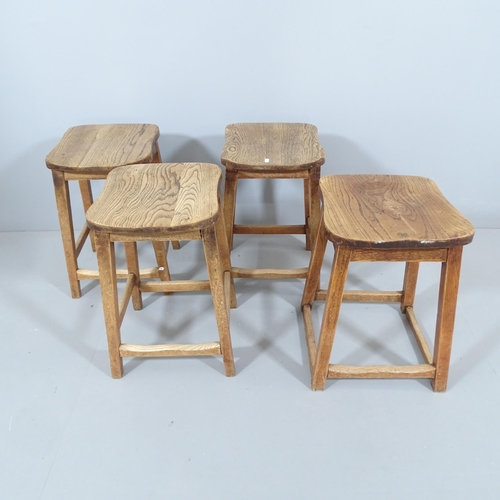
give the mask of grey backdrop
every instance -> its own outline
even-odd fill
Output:
[[[54,0],[2,0],[0,7],[0,116],[0,231],[59,229],[50,175],[43,160],[69,126],[86,123],[147,122],[159,124],[162,135],[160,141],[164,160],[219,162],[225,124],[240,121],[296,121],[316,123],[328,158],[322,173],[367,172],[411,174],[433,177],[447,197],[478,227],[499,227],[500,205],[498,187],[500,120],[500,2],[496,0],[349,0],[275,0],[230,1],[88,0],[81,2]],[[285,216],[301,195],[300,185],[290,181],[258,185],[252,180],[242,186],[239,200],[249,215],[254,200],[279,201]]]

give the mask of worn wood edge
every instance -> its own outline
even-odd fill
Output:
[[[99,270],[81,269],[77,269],[77,280],[99,280]],[[158,268],[145,268],[140,270],[140,277],[145,279],[150,278],[158,278]],[[128,270],[124,269],[117,269],[116,271],[117,279],[127,279],[129,275]]]
[[[405,378],[426,378],[430,379],[434,378],[436,369],[433,365],[427,364],[397,366],[383,365],[357,366],[334,364],[330,364],[328,370],[327,378],[343,379],[346,378],[350,379],[369,378],[375,379],[378,378],[390,379]]]
[[[405,311],[406,318],[414,335],[416,341],[422,355],[424,359],[427,364],[433,364],[433,356],[423,333],[418,322],[414,312],[413,307],[408,306]]]
[[[402,297],[402,292],[398,291],[373,291],[351,290],[347,290],[343,292],[343,301],[360,302],[400,302]],[[315,300],[326,300],[327,293],[327,289],[319,289],[315,295]]]
[[[266,178],[265,174],[280,175],[280,174],[284,177],[267,177],[268,178],[291,178],[291,175],[296,171],[307,171],[316,167],[320,167],[325,163],[324,150],[323,153],[323,157],[318,158],[309,162],[302,163],[294,165],[284,165],[280,167],[274,166],[271,168],[265,165],[257,165],[235,162],[224,156],[225,152],[224,149],[221,156],[221,163],[229,170],[238,171],[238,176],[243,172],[248,172],[249,174],[248,178],[256,178],[257,174],[261,178]]]
[[[153,282],[141,281],[140,288],[141,292],[185,292],[205,290],[210,290],[210,282],[207,280],[174,280],[172,281]]]
[[[309,175],[310,168],[304,170],[292,171],[265,171],[247,170],[247,171],[239,169],[237,171],[237,180],[244,179],[307,179]]]
[[[447,257],[448,248],[401,248],[409,245],[398,242],[394,245],[392,241],[391,246],[400,248],[391,248],[382,246],[375,248],[353,248],[351,261],[357,261],[378,262],[382,261],[393,262],[420,262],[424,261],[431,262],[444,262]],[[338,242],[336,238],[332,238],[330,234],[329,238],[333,241]],[[347,246],[353,247],[357,245],[349,243]],[[369,245],[373,247],[375,245]]]
[[[312,319],[312,310],[310,305],[304,305],[302,309],[304,322],[304,327],[306,339],[306,343],[308,351],[308,356],[311,375],[313,371],[317,350],[316,344],[313,324]]]
[[[119,349],[121,357],[168,357],[191,356],[198,356],[221,355],[220,342],[212,342],[196,344],[169,344],[149,345],[122,344]]]
[[[177,231],[177,229],[170,232],[157,233],[157,232],[149,234],[136,234],[134,229],[130,234],[119,231],[112,231],[110,237],[112,242],[142,241],[177,241],[200,240],[201,238],[200,230],[184,231]]]
[[[117,167],[111,167],[105,171],[99,171],[102,173],[92,173],[87,171],[83,171],[79,173],[68,172],[64,171],[64,179],[68,181],[92,180],[105,180],[110,171]]]
[[[249,278],[272,279],[278,279],[282,278],[286,279],[297,278],[307,278],[308,268],[280,269],[271,268],[267,269],[244,268],[238,267],[232,267],[232,272],[233,278]]]
[[[131,297],[134,286],[136,285],[137,279],[135,275],[130,273],[127,279],[123,293],[119,303],[118,325],[121,325],[126,312],[127,307]]]
[[[236,234],[306,234],[306,225],[245,225],[235,224],[233,227],[233,233]]]

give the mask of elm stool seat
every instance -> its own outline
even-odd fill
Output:
[[[201,163],[160,163],[156,164],[124,166],[114,169],[108,176],[101,194],[87,212],[87,222],[95,237],[103,305],[112,376],[119,379],[123,373],[122,357],[133,356],[153,357],[166,356],[222,355],[226,376],[234,376],[234,366],[229,327],[229,308],[237,306],[231,274],[231,268],[218,189],[221,179],[221,169],[216,165]],[[135,310],[142,309],[142,292],[174,292],[211,290],[219,336],[219,341],[197,344],[138,345],[121,343],[120,329],[130,297]],[[202,240],[207,264],[209,280],[145,281],[140,277],[136,251],[127,252],[128,277],[121,300],[118,300],[117,278],[114,260],[114,243],[119,241],[133,248],[139,240],[163,241],[180,240]]]
[[[445,392],[447,385],[463,246],[471,242],[474,234],[474,227],[446,199],[432,180],[423,177],[388,175],[332,175],[320,179],[320,189],[323,201],[323,209],[316,244],[312,255],[302,301],[302,305],[313,390],[324,390],[326,378],[428,378],[435,392]],[[402,366],[357,366],[330,364],[330,357],[342,301],[371,302],[399,302],[417,342],[424,360],[423,364]],[[441,270],[434,349],[432,353],[418,324],[413,309],[420,262],[441,262]],[[350,261],[375,262],[379,261],[406,262],[402,291],[344,291]],[[320,290],[320,272],[328,239],[334,244],[335,252],[328,289]],[[311,311],[314,300],[327,300],[317,344],[314,335]]]
[[[46,164],[52,173],[59,220],[72,298],[81,298],[80,281],[98,279],[98,273],[94,270],[82,269],[78,267],[78,258],[89,235],[89,228],[85,225],[76,240],[75,237],[69,186],[68,181],[78,181],[85,213],[93,203],[93,197],[90,180],[105,179],[114,168],[125,165],[141,163],[162,162],[158,145],[159,131],[158,126],[151,124],[102,124],[76,126],[68,129],[60,141],[46,158]],[[168,280],[168,268],[165,255],[167,250],[163,243],[155,242],[154,248],[159,268],[164,278]],[[143,272],[154,277],[159,274],[157,269],[151,269]],[[126,271],[118,271],[119,278],[126,278]],[[178,249],[178,242],[173,243]]]
[[[225,143],[221,158],[222,164],[226,167],[224,201],[224,210],[226,229],[230,250],[233,245],[233,234],[305,234],[307,251],[311,249],[314,243],[319,221],[320,212],[319,183],[321,165],[325,163],[325,154],[319,142],[317,129],[314,125],[302,123],[237,123],[226,126]],[[235,217],[237,182],[241,179],[304,179],[304,199],[305,225],[251,225],[235,224]],[[261,269],[233,268],[233,276],[247,278],[306,278],[308,268],[294,269]]]

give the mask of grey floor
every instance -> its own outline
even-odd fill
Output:
[[[426,380],[360,380],[328,381],[325,392],[312,392],[300,308],[303,280],[236,280],[239,307],[232,311],[231,324],[237,376],[226,378],[219,358],[126,359],[124,378],[115,381],[110,377],[99,289],[95,282],[86,282],[81,300],[70,299],[59,232],[0,233],[1,318],[0,409],[0,499],[235,499],[313,498],[394,499],[500,499],[500,338],[499,323],[500,301],[500,230],[478,230],[474,242],[465,249],[448,392],[435,395]],[[355,364],[396,364],[419,362],[417,348],[395,305],[344,304],[331,361]],[[199,342],[217,339],[209,294],[146,295],[144,311],[128,311],[123,327],[123,339],[133,343]],[[297,267],[307,265],[309,256],[300,237],[236,236],[233,265]],[[400,289],[403,267],[399,264],[356,264],[350,268],[349,288]],[[439,264],[422,265],[415,311],[428,338],[433,338]],[[169,255],[172,273],[181,278],[203,277],[205,270],[200,243],[191,241]],[[140,247],[142,263],[151,260],[151,250],[147,244]],[[321,305],[314,308],[316,328],[321,316]],[[94,256],[88,251],[83,260],[94,267]]]

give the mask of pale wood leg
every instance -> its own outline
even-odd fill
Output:
[[[227,241],[227,236],[225,232],[224,215],[222,209],[220,198],[219,199],[219,211],[220,215],[215,225],[217,244],[223,272],[230,272],[230,308],[237,308],[237,303],[235,291],[234,280],[232,274],[229,249]]]
[[[81,298],[81,290],[80,283],[77,277],[78,264],[77,261],[72,214],[69,189],[68,183],[64,177],[64,173],[52,170],[58,215],[67,269],[72,298]]]
[[[331,352],[336,328],[339,316],[343,293],[349,265],[351,253],[351,249],[346,247],[337,246],[336,250],[327,293],[324,316],[323,317],[319,336],[317,352],[312,381],[312,390],[323,390],[325,385],[328,371]]]
[[[109,234],[97,232],[95,235],[98,264],[104,316],[110,361],[111,373],[113,378],[121,378],[123,375],[123,362],[119,352],[119,348],[121,343],[120,332],[119,310],[114,245],[110,240]]]
[[[320,277],[321,269],[325,253],[327,241],[324,226],[323,220],[321,220],[320,226],[318,231],[316,240],[311,257],[308,273],[305,284],[302,301],[302,308],[306,305],[312,305],[314,301],[316,292],[320,286]]]
[[[168,263],[167,258],[168,248],[169,242],[157,241],[152,242],[154,250],[158,268],[158,275],[161,281],[170,281],[171,277],[169,271]],[[173,292],[165,292],[165,295],[171,295]]]
[[[442,264],[438,306],[434,353],[434,364],[436,368],[436,374],[435,378],[431,383],[435,392],[442,392],[446,391],[449,368],[457,300],[463,246],[449,248],[447,261]]]
[[[207,266],[218,329],[220,341],[221,350],[226,376],[235,376],[235,371],[234,362],[230,334],[228,311],[225,298],[223,280],[223,271],[218,252],[215,228],[212,226],[202,231],[202,237]]]
[[[306,237],[305,235],[306,243],[306,250],[311,250],[311,243],[310,220],[310,186],[309,177],[304,180],[304,199],[305,217],[305,221]]]
[[[93,203],[93,197],[90,180],[79,180],[79,184],[84,210],[85,214]],[[95,246],[94,237],[92,231],[90,231],[90,238],[92,250],[95,252]]]
[[[224,196],[224,217],[229,250],[232,250],[233,246],[233,232],[235,216],[235,209],[237,185],[237,171],[226,170]]]
[[[310,207],[309,228],[311,237],[310,238],[311,245],[314,246],[320,222],[321,215],[320,200],[319,182],[321,170],[320,167],[314,167],[309,172]]]
[[[413,307],[414,302],[415,298],[418,274],[419,268],[419,262],[406,262],[405,272],[403,286],[403,291],[401,303],[401,311],[404,313],[407,307]]]
[[[124,246],[128,272],[134,274],[136,278],[135,284],[133,288],[131,296],[134,310],[141,310],[143,306],[142,299],[142,295],[139,288],[140,280],[139,261],[138,263],[137,242],[124,242]]]

